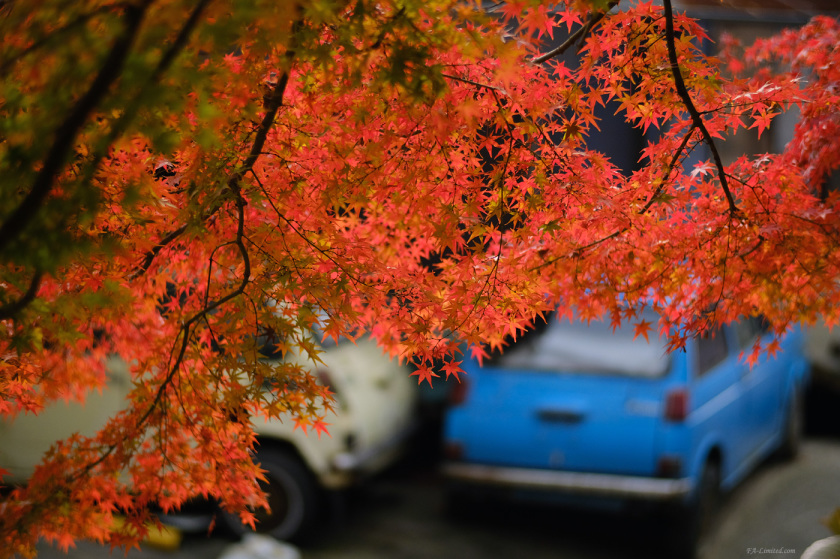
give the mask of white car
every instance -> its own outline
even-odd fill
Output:
[[[267,473],[268,484],[263,487],[268,495],[271,512],[257,511],[257,531],[282,539],[294,539],[311,527],[318,516],[323,490],[336,490],[346,488],[390,465],[398,458],[403,445],[416,426],[417,387],[413,385],[408,368],[387,357],[371,339],[364,337],[353,343],[341,340],[337,344],[325,342],[316,375],[336,393],[336,414],[328,416],[329,436],[319,436],[310,430],[308,434],[294,427],[294,421],[254,420],[259,442],[255,458]],[[76,432],[90,436],[122,407],[130,387],[129,376],[122,361],[116,358],[109,361],[110,387],[102,393],[92,393],[84,406],[77,403],[56,402],[36,416],[24,415],[7,422],[0,422],[0,466],[10,472],[4,483],[24,483],[51,444]],[[250,531],[235,514],[221,512],[219,517],[238,535]]]
[[[4,484],[22,484],[27,481],[47,450],[57,441],[68,438],[75,433],[90,437],[124,407],[126,398],[131,388],[130,376],[124,360],[112,358],[107,362],[108,388],[102,392],[94,391],[88,393],[84,404],[74,401],[57,401],[43,408],[37,415],[27,414],[18,416],[11,420],[0,420],[0,467],[10,472],[3,479]]]
[[[337,490],[346,488],[392,464],[400,455],[406,441],[416,427],[417,388],[409,376],[409,369],[388,358],[371,339],[362,338],[353,343],[341,338],[337,344],[327,340],[319,357],[323,363],[315,371],[321,381],[327,383],[335,394],[336,414],[328,418],[330,436],[318,436],[314,433],[305,434],[290,421],[256,421],[255,426],[259,441],[255,458],[266,472],[269,483],[265,487],[271,511],[257,510],[257,532],[269,534],[279,539],[292,539],[306,532],[318,516],[321,489]],[[250,527],[244,526],[237,515],[221,511],[221,519],[237,535],[250,531]]]

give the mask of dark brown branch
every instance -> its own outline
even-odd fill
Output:
[[[233,189],[252,168],[261,154],[268,134],[273,125],[277,113],[282,104],[286,87],[288,83],[289,75],[289,70],[285,70],[281,76],[277,84],[275,85],[266,105],[266,112],[259,126],[250,151],[244,162],[239,168],[230,178],[228,182],[228,186]],[[290,58],[293,54],[287,53]]]
[[[539,64],[547,61],[555,57],[563,54],[580,39],[591,31],[591,29],[601,21],[612,8],[616,6],[619,2],[615,1],[608,4],[608,9],[602,12],[595,12],[591,14],[587,22],[579,28],[560,45],[554,49],[534,59],[533,62]]]
[[[670,0],[664,0],[664,11],[666,26],[666,41],[671,69],[676,89],[686,109],[689,113],[695,126],[701,131],[705,142],[709,147],[716,165],[720,182],[728,202],[730,214],[734,215],[738,214],[738,209],[728,185],[728,181],[720,154],[713,139],[692,100],[686,86],[681,73],[675,45],[675,35],[672,9]]]
[[[169,233],[159,241],[157,245],[147,252],[138,268],[129,276],[129,279],[135,279],[147,271],[151,266],[155,258],[163,249],[174,241],[187,230],[187,226],[183,225]]]
[[[95,172],[99,162],[105,155],[107,150],[111,145],[126,129],[128,125],[134,118],[139,109],[143,96],[151,89],[156,86],[161,78],[171,66],[177,56],[184,50],[191,34],[197,25],[202,14],[212,0],[200,0],[188,17],[175,39],[162,56],[152,73],[131,102],[127,104],[120,118],[112,126],[106,141],[97,154],[94,162],[90,167],[90,173]]]
[[[0,320],[13,318],[30,303],[34,300],[36,294],[42,279],[42,272],[36,271],[26,292],[17,300],[0,307]]]
[[[138,431],[152,414],[155,408],[159,406],[168,385],[172,382],[182,363],[188,346],[192,327],[224,304],[245,293],[246,288],[250,282],[251,266],[248,252],[243,242],[244,228],[244,212],[245,202],[239,191],[236,191],[238,221],[237,236],[233,243],[237,245],[243,260],[244,269],[241,282],[238,288],[228,293],[219,299],[207,304],[183,324],[181,328],[182,338],[181,346],[174,363],[169,368],[169,372],[161,385],[158,389],[154,399],[147,410],[137,423]]]
[[[240,286],[219,299],[207,304],[181,326],[182,340],[175,362],[169,368],[169,372],[155,394],[155,398],[137,424],[139,430],[159,405],[167,388],[174,378],[182,363],[188,346],[192,326],[229,301],[245,293],[245,289],[250,282],[251,266],[249,255],[243,241],[244,233],[244,210],[246,203],[241,193],[240,182],[242,178],[253,166],[260,154],[268,132],[273,124],[275,115],[282,103],[283,96],[288,80],[288,70],[275,87],[269,105],[269,109],[263,119],[259,130],[244,166],[228,180],[228,186],[235,195],[238,221],[236,238],[233,243],[237,245],[243,260],[244,269]],[[92,465],[102,461],[114,449],[110,450]],[[172,232],[167,238],[177,238],[181,233]],[[158,253],[163,246],[159,244],[156,248]],[[217,206],[213,213],[218,210]]]
[[[140,430],[161,402],[166,391],[180,368],[187,350],[194,325],[205,318],[214,311],[229,301],[245,293],[245,289],[250,282],[251,268],[250,259],[242,238],[244,231],[244,201],[237,191],[238,226],[237,231],[237,237],[234,242],[237,246],[243,259],[244,268],[243,275],[239,287],[217,300],[205,305],[203,309],[197,312],[182,325],[180,330],[181,338],[180,348],[173,364],[169,365],[169,370],[166,377],[158,388],[154,399],[145,412],[136,423],[136,430]],[[95,460],[67,477],[70,482],[77,481],[107,459],[118,446],[112,444]]]
[[[251,269],[250,257],[243,241],[245,220],[244,211],[246,202],[241,192],[240,183],[245,174],[251,170],[259,157],[268,134],[273,125],[277,113],[282,104],[290,72],[289,67],[283,74],[273,90],[266,107],[266,111],[248,155],[242,166],[228,179],[228,185],[235,198],[237,210],[237,232],[235,242],[242,256],[244,268],[241,282],[238,288],[215,301],[205,306],[182,325],[181,330],[183,336],[181,346],[175,361],[170,367],[167,376],[159,388],[151,405],[139,421],[137,427],[141,427],[159,404],[167,388],[182,363],[189,341],[192,326],[229,301],[243,294],[250,281]],[[285,53],[290,66],[295,53],[291,49]],[[166,237],[176,238],[181,234],[173,232]],[[211,210],[214,214],[221,206],[220,202]]]
[[[193,326],[198,322],[229,301],[245,293],[245,289],[250,282],[251,266],[249,255],[243,241],[244,235],[244,208],[246,203],[241,194],[240,183],[245,174],[251,170],[262,152],[262,148],[282,102],[287,84],[290,70],[287,70],[275,86],[268,103],[266,112],[245,162],[228,180],[228,186],[235,196],[238,216],[237,235],[234,242],[237,246],[243,259],[244,268],[242,280],[238,288],[207,305],[182,324],[180,331],[181,342],[174,363],[170,362],[168,373],[159,387],[152,402],[136,424],[137,431],[141,429],[161,402],[168,388],[180,368],[188,348]],[[165,247],[186,231],[186,226],[181,226],[164,237],[145,257],[142,263],[131,277],[133,279],[144,273],[151,265],[155,257]],[[80,479],[104,461],[116,450],[117,445],[112,445],[105,449],[98,458],[67,477],[70,482]],[[207,219],[223,206],[220,201],[203,218]],[[294,54],[291,50],[286,53],[287,58],[291,64]]]
[[[0,228],[0,253],[22,233],[34,217],[48,196],[76,140],[78,134],[91,114],[107,93],[110,87],[119,77],[142,22],[146,10],[152,0],[148,0],[139,6],[130,5],[125,7],[125,31],[115,41],[98,74],[84,95],[78,100],[68,116],[56,130],[55,137],[29,192],[21,203],[9,216]]]
[[[274,123],[277,113],[282,105],[285,92],[289,77],[289,69],[282,74],[274,88],[266,106],[266,112],[257,130],[255,138],[243,164],[228,178],[227,184],[232,193],[238,191],[241,180],[252,168],[262,153],[268,134]],[[139,266],[130,277],[133,279],[145,273],[149,268],[160,251],[186,232],[187,226],[183,225],[167,234],[154,248],[147,252]],[[218,202],[211,207],[202,217],[201,221],[206,221],[221,208],[222,203]],[[286,55],[290,61],[294,53],[290,50]]]

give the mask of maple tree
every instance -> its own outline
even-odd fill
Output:
[[[0,555],[31,554],[40,536],[65,547],[78,537],[132,546],[143,533],[151,502],[169,511],[193,496],[213,497],[233,511],[264,502],[254,480],[260,475],[248,452],[256,440],[247,416],[289,417],[322,430],[330,393],[299,365],[271,366],[260,360],[259,336],[270,331],[279,351],[318,352],[304,331],[316,325],[329,337],[371,334],[385,350],[415,363],[418,382],[459,375],[461,342],[479,357],[519,333],[546,310],[635,321],[637,336],[659,327],[676,349],[692,334],[744,315],[764,315],[776,333],[820,315],[837,322],[840,196],[824,186],[840,160],[840,24],[826,16],[745,49],[729,40],[720,59],[707,56],[697,44],[708,37],[695,20],[649,2],[568,1],[558,6],[523,0],[487,6],[451,1],[106,0],[17,2],[0,2],[0,190],[0,415],[35,413],[48,402],[106,386],[106,357],[116,354],[131,365],[133,388],[126,408],[92,438],[76,437],[55,445],[27,485],[0,496]],[[648,133],[637,167],[625,173],[586,143],[598,127],[597,109],[610,101],[618,104],[618,117]],[[725,139],[741,128],[763,133],[775,116],[795,106],[802,112],[793,137],[782,154],[746,155],[726,164],[721,156]],[[645,304],[661,313],[656,326],[635,317]],[[710,157],[694,167],[685,161],[704,149]]]

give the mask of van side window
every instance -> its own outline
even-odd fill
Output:
[[[738,349],[743,351],[752,347],[752,344],[759,333],[758,329],[758,325],[755,320],[751,318],[746,319],[734,324],[738,345]]]
[[[726,358],[728,353],[725,333],[722,327],[718,327],[709,331],[697,338],[697,376],[702,376]]]
[[[769,325],[763,317],[750,317],[743,319],[734,325],[740,351],[751,349],[756,337],[761,336],[767,332]]]

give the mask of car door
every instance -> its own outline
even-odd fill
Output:
[[[753,459],[757,461],[765,452],[768,445],[772,444],[774,437],[778,432],[784,411],[783,401],[784,379],[790,365],[789,356],[782,352],[770,357],[764,350],[759,354],[755,363],[751,366],[746,362],[755,342],[764,332],[761,321],[757,319],[746,319],[735,326],[740,349],[744,354],[741,365],[741,376],[750,435],[750,447],[756,455]]]
[[[725,477],[744,462],[751,453],[752,437],[750,433],[751,424],[745,403],[737,348],[726,327],[718,327],[696,338],[692,344],[691,367],[691,403],[692,409],[689,419],[693,442],[694,452],[713,446],[720,446],[723,456],[722,473]],[[695,461],[695,467],[702,467],[701,463]]]

